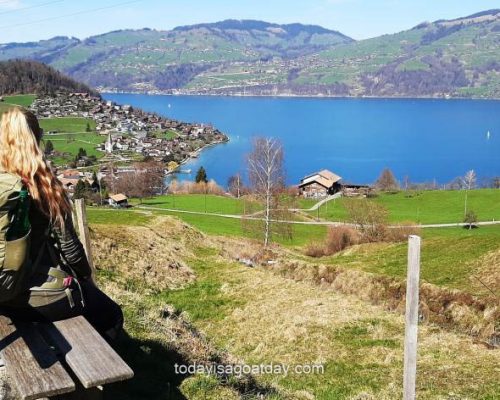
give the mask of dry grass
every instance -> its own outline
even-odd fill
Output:
[[[324,244],[312,242],[307,245],[304,251],[304,254],[310,257],[317,258],[319,258],[325,256],[325,249]]]
[[[484,290],[486,287],[486,291],[495,293],[497,296],[500,295],[500,250],[494,250],[479,258],[474,264],[474,269],[478,272],[470,278],[474,287],[478,287],[478,289]]]
[[[402,242],[407,241],[410,235],[416,235],[421,236],[421,228],[415,226],[415,223],[410,221],[411,222],[403,222],[395,225],[386,231],[386,236],[384,241],[393,242]]]
[[[327,233],[324,243],[311,242],[306,247],[304,252],[307,256],[316,258],[333,255],[355,244],[359,243],[361,236],[359,232],[355,229],[347,226],[338,226],[334,227],[329,227]]]
[[[99,268],[98,284],[105,292],[122,306],[125,314],[125,329],[131,337],[118,345],[121,354],[137,373],[134,380],[114,387],[107,396],[112,399],[163,398],[170,393],[176,384],[180,396],[191,400],[206,399],[258,399],[253,393],[261,393],[264,399],[292,399],[282,390],[257,383],[251,375],[228,381],[225,377],[197,375],[180,377],[173,372],[173,362],[187,365],[195,363],[204,365],[240,363],[240,360],[223,350],[219,350],[190,321],[191,315],[178,310],[164,301],[162,293],[179,290],[194,282],[195,276],[188,264],[202,262],[200,251],[211,245],[211,240],[178,220],[167,217],[157,218],[149,227],[111,226],[93,226],[93,248]],[[201,302],[200,299],[190,298],[191,303]]]
[[[225,283],[223,288],[225,295],[245,303],[219,322],[204,323],[203,328],[218,344],[249,363],[285,363],[289,364],[322,363],[326,365],[326,376],[265,377],[269,382],[304,392],[319,399],[336,398],[358,398],[391,399],[398,398],[401,388],[402,343],[404,322],[402,316],[384,311],[381,307],[370,305],[356,296],[343,294],[331,289],[322,290],[305,282],[295,282],[283,279],[272,271],[236,266],[216,271]],[[421,342],[419,364],[419,398],[426,399],[446,398],[448,393],[454,392],[463,396],[457,398],[472,398],[483,390],[492,394],[496,383],[497,364],[500,360],[499,353],[474,344],[470,338],[442,330],[431,325],[423,325],[420,332]],[[332,393],[338,393],[338,397],[329,397]]]
[[[402,367],[403,315],[385,310],[403,311],[405,286],[396,280],[359,271],[295,261],[290,265],[291,253],[278,248],[272,250],[279,255],[277,265],[254,269],[239,265],[226,266],[227,259],[236,259],[242,254],[255,254],[259,247],[254,241],[217,239],[218,248],[216,275],[223,284],[221,290],[226,298],[234,300],[236,305],[222,320],[201,321],[197,324],[216,344],[249,363],[324,363],[327,373],[320,376],[264,377],[265,381],[292,390],[306,397],[324,399],[392,399],[400,397]],[[420,326],[419,370],[418,393],[420,399],[458,399],[493,398],[499,387],[497,379],[500,354],[480,338],[492,337],[492,322],[498,320],[498,310],[463,293],[444,290],[431,285],[423,285],[421,311],[427,323]],[[475,336],[461,334],[438,327],[435,322],[446,328],[450,327]]]
[[[360,239],[359,234],[355,229],[347,226],[339,226],[337,227],[331,227],[328,229],[325,246],[325,255],[332,255],[341,251],[348,247],[358,243]]]
[[[331,288],[345,294],[354,295],[373,304],[381,304],[389,309],[403,313],[405,305],[405,295],[406,287],[404,282],[390,277],[377,275],[353,269],[346,269],[334,266],[312,264],[301,261],[290,261],[286,258],[281,258],[279,263],[271,268],[273,272],[296,281],[307,282],[325,288]],[[476,299],[472,295],[458,291],[441,288],[425,283],[421,285],[420,296],[421,301],[420,308],[422,321],[436,323],[445,328],[452,328],[482,340],[493,343],[498,340],[498,329],[497,322],[500,318],[500,310],[495,298]]]
[[[97,268],[115,276],[126,285],[141,283],[149,290],[159,291],[181,287],[194,280],[195,276],[193,272],[185,262],[192,254],[188,244],[197,241],[203,241],[203,235],[175,219],[166,217],[162,217],[154,220],[150,226],[125,226],[95,225],[92,229],[92,238],[94,261]]]
[[[327,232],[325,241],[324,243],[312,242],[307,245],[304,252],[307,256],[316,258],[330,256],[344,250],[350,246],[357,244],[361,239],[361,235],[356,229],[346,226],[336,226],[332,227],[329,227]]]

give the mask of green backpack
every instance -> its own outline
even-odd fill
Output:
[[[26,278],[30,275],[31,265],[29,254],[30,246],[30,229],[28,216],[29,208],[29,199],[26,188],[24,186],[19,176],[4,172],[0,172],[0,303],[8,301],[16,297],[26,287]]]

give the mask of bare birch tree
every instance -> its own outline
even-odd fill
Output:
[[[241,197],[242,193],[242,181],[241,176],[238,172],[236,175],[231,176],[228,180],[228,191],[234,196],[239,199]]]
[[[268,246],[271,240],[272,232],[272,224],[277,221],[273,219],[273,215],[277,214],[275,211],[279,210],[279,201],[280,195],[283,191],[285,179],[284,168],[284,158],[283,147],[279,140],[272,138],[255,138],[253,145],[253,150],[248,156],[247,160],[249,179],[251,186],[256,197],[264,203],[263,220],[263,228],[264,246]]]
[[[468,216],[467,215],[467,209],[468,191],[474,188],[475,187],[477,178],[474,170],[469,170],[462,179],[463,181],[463,185],[465,188],[465,196],[464,213],[464,217]]]

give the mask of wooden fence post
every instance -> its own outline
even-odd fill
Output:
[[[409,236],[407,282],[406,291],[405,336],[404,349],[404,373],[403,384],[404,400],[414,400],[416,397],[416,377],[417,345],[418,322],[419,290],[420,258],[421,237],[412,235]]]
[[[95,271],[92,254],[89,230],[87,220],[84,199],[76,199],[75,202],[76,217],[77,221],[79,235],[88,259],[92,272],[92,279],[94,279]]]

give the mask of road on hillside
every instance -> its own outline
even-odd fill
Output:
[[[196,215],[209,216],[236,219],[263,220],[263,218],[259,218],[252,216],[238,215],[232,214],[210,213],[201,212],[157,207],[141,206],[134,206],[137,208],[147,210],[162,211],[172,213],[180,213]],[[330,221],[273,221],[278,222],[303,225],[313,225],[336,226],[351,226],[355,227],[357,225],[349,223]],[[457,227],[469,226],[468,223],[443,223],[439,224],[427,224],[411,225],[407,227],[430,228]],[[484,221],[473,224],[479,226],[495,225],[500,224],[500,221]],[[399,227],[398,225],[392,225],[388,228],[394,228]]]

